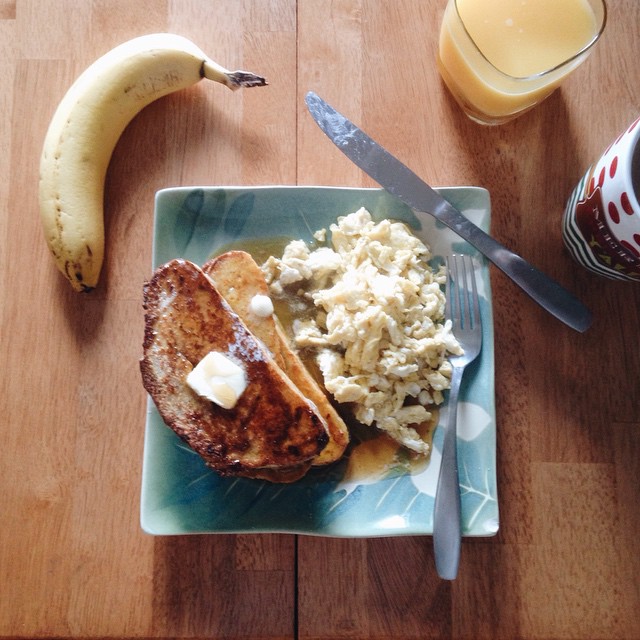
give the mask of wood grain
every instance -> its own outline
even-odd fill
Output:
[[[444,0],[161,0],[0,0],[0,175],[0,360],[1,364],[0,638],[485,638],[634,640],[640,636],[639,608],[640,450],[640,286],[599,279],[574,264],[561,243],[560,221],[565,200],[587,167],[640,111],[640,4],[635,0],[611,1],[605,35],[590,58],[543,104],[513,123],[497,128],[481,128],[465,118],[442,85],[434,61]],[[502,275],[492,271],[495,317],[498,482],[501,528],[496,538],[464,540],[459,578],[451,584],[435,575],[430,537],[345,540],[283,535],[234,535],[155,538],[142,534],[138,522],[145,401],[138,370],[142,338],[141,285],[150,272],[153,199],[157,189],[175,185],[310,184],[357,186],[374,184],[326,140],[306,112],[303,99],[309,89],[316,90],[435,186],[477,184],[491,192],[493,234],[575,292],[594,310],[594,326],[578,335],[545,314]],[[166,30],[189,36],[223,65],[264,73],[269,87],[236,93],[205,82],[148,106],[128,127],[114,152],[106,188],[107,255],[100,287],[87,297],[74,294],[56,271],[42,239],[36,197],[40,148],[52,111],[74,77],[100,54],[136,34]]]

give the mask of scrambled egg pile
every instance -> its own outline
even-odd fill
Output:
[[[404,224],[387,220],[375,224],[367,210],[363,208],[331,224],[331,245],[312,250],[301,239],[288,244],[281,259],[270,257],[262,267],[272,294],[277,297],[292,291],[311,300],[317,311],[314,318],[294,321],[293,329],[297,347],[315,349],[326,388],[339,403],[352,403],[355,419],[366,425],[374,425],[408,448],[422,454],[428,453],[429,447],[420,437],[414,426],[430,419],[429,407],[442,403],[442,392],[450,385],[451,367],[447,359],[447,353],[460,354],[461,349],[451,331],[451,323],[444,321],[445,297],[440,288],[446,277],[443,267],[435,274],[427,262],[431,257],[430,251]],[[315,235],[318,240],[324,240],[325,230]]]

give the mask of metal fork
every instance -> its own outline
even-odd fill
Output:
[[[451,320],[453,333],[463,350],[463,354],[449,357],[453,368],[448,400],[441,465],[435,497],[433,538],[436,569],[441,578],[451,580],[456,578],[459,564],[461,540],[461,500],[459,486],[457,454],[457,412],[460,386],[465,369],[480,353],[482,342],[482,327],[473,260],[470,256],[455,254],[446,259],[447,277],[445,318]]]

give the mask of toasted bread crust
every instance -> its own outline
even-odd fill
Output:
[[[251,300],[256,295],[269,295],[269,290],[261,270],[251,255],[243,251],[233,250],[211,259],[203,265],[202,270],[210,278],[232,308],[240,317],[252,333],[265,345],[281,368],[304,395],[314,403],[327,423],[329,432],[329,443],[314,461],[313,465],[324,465],[338,460],[343,454],[349,442],[349,433],[346,425],[318,384],[290,345],[282,327],[275,316],[259,317],[250,311]]]
[[[325,447],[328,440],[325,422],[318,414],[313,404],[306,400],[232,310],[200,268],[185,260],[174,260],[159,268],[144,288],[145,330],[141,371],[144,386],[153,399],[164,421],[213,468],[223,475],[239,475],[277,480],[280,476],[287,481],[306,470],[315,456]],[[220,351],[244,367],[248,382],[234,409],[225,409],[197,395],[185,382],[188,374],[209,351]]]

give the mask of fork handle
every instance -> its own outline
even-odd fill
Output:
[[[433,539],[436,569],[441,578],[451,580],[456,578],[459,566],[461,542],[461,501],[459,485],[457,454],[457,416],[458,400],[463,371],[463,367],[453,367],[449,395],[447,417],[444,434],[441,464],[435,497]]]

